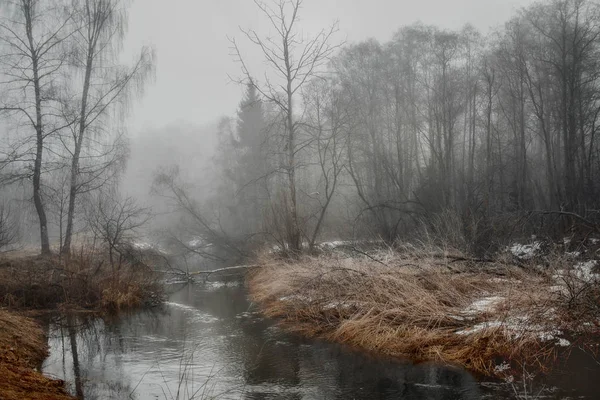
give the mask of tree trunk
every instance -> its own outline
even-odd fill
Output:
[[[31,56],[33,77],[33,81],[35,96],[36,120],[35,126],[36,134],[36,154],[34,163],[33,180],[33,195],[34,203],[39,220],[40,228],[41,250],[42,254],[47,255],[51,253],[50,249],[46,215],[41,194],[41,173],[43,154],[43,145],[44,137],[42,116],[41,103],[42,103],[41,94],[39,72],[39,55],[37,54],[33,37],[33,22],[31,12],[32,5],[27,2],[23,2],[23,11],[25,15],[26,23],[26,32]]]
[[[78,191],[78,180],[80,155],[86,128],[87,121],[86,117],[87,113],[87,105],[94,57],[95,47],[90,43],[87,56],[83,90],[81,102],[80,116],[78,133],[76,138],[75,149],[72,160],[70,173],[71,173],[69,197],[69,201],[67,215],[67,224],[64,243],[60,253],[68,256],[70,253],[73,231],[75,208]]]

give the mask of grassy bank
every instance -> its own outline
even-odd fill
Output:
[[[156,304],[162,300],[163,288],[159,277],[148,265],[147,254],[136,254],[130,257],[109,260],[105,253],[88,251],[72,255],[67,262],[56,255],[45,257],[20,253],[7,253],[0,260],[0,399],[72,399],[64,390],[64,383],[47,378],[35,370],[47,356],[47,344],[42,330],[36,322],[17,314],[23,310],[45,310],[66,312],[84,309],[99,313],[111,313]]]
[[[260,305],[267,316],[278,318],[287,329],[306,335],[351,345],[374,353],[420,361],[431,361],[463,366],[473,372],[504,377],[526,370],[547,370],[558,355],[574,345],[584,345],[596,339],[599,291],[594,272],[590,268],[577,264],[571,268],[564,267],[574,263],[556,255],[551,263],[541,266],[531,262],[513,262],[508,258],[495,261],[472,259],[459,255],[406,248],[401,250],[378,251],[365,256],[350,255],[339,252],[291,261],[268,255],[261,260],[263,267],[251,273],[248,283],[252,299]]]
[[[62,400],[73,399],[73,397],[67,394],[62,381],[53,380],[42,375],[37,369],[47,355],[47,341],[41,328],[34,320],[0,309],[0,398],[6,400],[18,400],[27,399],[38,400],[45,399]]]
[[[112,265],[103,253],[84,252],[72,256],[68,263],[55,255],[46,257],[11,254],[0,259],[0,306],[16,309],[56,309],[61,307],[76,308],[105,312],[114,312],[153,304],[161,300],[162,286],[158,275],[140,258],[135,258]]]

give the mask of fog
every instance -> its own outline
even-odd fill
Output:
[[[270,30],[251,0],[177,0],[173,1],[145,0],[132,2],[124,59],[141,46],[151,44],[157,51],[157,79],[147,90],[146,95],[134,105],[130,123],[131,135],[142,135],[147,130],[179,122],[187,122],[201,125],[214,122],[221,115],[234,115],[244,88],[231,82],[229,76],[240,76],[239,66],[230,55],[230,43],[227,38],[239,36],[239,27],[252,28],[267,34]],[[351,43],[371,38],[386,41],[401,27],[418,21],[448,29],[458,29],[468,22],[484,33],[505,23],[520,7],[531,4],[533,0],[464,0],[448,2],[443,0],[409,1],[385,0],[352,0],[341,3],[335,0],[305,1],[302,12],[301,30],[313,33],[339,19],[339,39]],[[245,46],[247,59],[260,71],[263,64],[261,53],[249,46]]]
[[[0,43],[2,150],[0,154],[3,247],[20,246],[69,253],[74,245],[101,236],[139,245],[154,245],[174,238],[201,255],[237,263],[259,249],[273,246],[296,253],[334,239],[382,240],[389,243],[425,235],[474,252],[489,253],[510,239],[507,233],[526,236],[542,228],[558,236],[567,225],[546,225],[540,216],[567,213],[590,225],[595,222],[598,199],[600,163],[597,129],[599,112],[600,12],[595,1],[551,0],[541,2],[492,0],[434,1],[285,1],[147,1],[91,0],[71,3],[60,0],[39,0],[3,4]],[[537,223],[510,230],[520,216],[538,214]],[[94,13],[84,11],[91,3]]]

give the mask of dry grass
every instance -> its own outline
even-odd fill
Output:
[[[159,276],[151,271],[147,266],[141,263],[124,262],[117,268],[112,267],[101,253],[82,253],[73,256],[69,262],[65,262],[57,257],[25,256],[20,257],[13,255],[9,258],[0,259],[0,306],[15,308],[49,309],[62,305],[73,305],[79,308],[94,309],[102,311],[117,311],[141,306],[158,300],[162,293],[162,286],[159,281]]]
[[[260,304],[269,317],[279,318],[289,330],[355,346],[375,353],[421,361],[432,361],[462,366],[474,372],[491,375],[498,371],[497,366],[506,360],[513,371],[502,370],[503,374],[519,372],[523,365],[540,370],[546,369],[557,354],[558,337],[549,334],[562,324],[564,304],[558,295],[549,289],[552,284],[551,273],[525,269],[501,263],[484,263],[466,260],[458,261],[459,256],[450,257],[407,251],[401,253],[388,251],[371,258],[358,258],[340,254],[306,257],[296,261],[288,261],[270,256],[262,256],[261,268],[253,272],[248,281],[252,299]]]
[[[35,322],[28,318],[0,310],[0,398],[8,400],[35,399],[50,399],[61,400],[74,399],[64,391],[64,382],[50,379],[35,370],[47,355],[47,344],[41,328]]]

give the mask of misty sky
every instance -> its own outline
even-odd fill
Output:
[[[251,0],[136,0],[130,10],[129,33],[125,48],[128,55],[132,55],[134,50],[145,44],[152,44],[157,52],[156,81],[148,87],[144,97],[135,104],[130,122],[130,134],[135,135],[150,128],[158,128],[171,123],[183,122],[201,124],[212,122],[220,116],[234,114],[243,90],[229,80],[228,75],[239,76],[239,67],[230,55],[230,44],[226,36],[236,37],[242,46],[242,50],[255,74],[260,74],[264,69],[259,52],[244,41],[238,27],[252,28],[267,33],[267,25]],[[400,27],[417,21],[455,30],[469,22],[484,32],[504,24],[520,7],[531,4],[534,0],[306,0],[301,14],[303,30],[308,33],[329,25],[338,19],[340,30],[337,41],[358,42],[371,36],[385,42]]]

